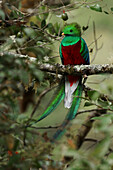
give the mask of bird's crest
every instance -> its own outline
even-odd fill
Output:
[[[77,23],[70,23],[72,24],[68,24],[64,27],[63,32],[65,35],[70,35],[81,36],[81,28],[79,24]]]

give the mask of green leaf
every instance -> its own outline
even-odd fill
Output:
[[[104,11],[105,14],[110,14],[106,11]]]
[[[99,117],[95,117],[91,118],[91,120],[101,120],[103,118]]]
[[[91,5],[90,8],[91,9],[98,12],[102,12],[102,9],[100,5],[98,4],[94,4],[96,5]]]
[[[0,73],[0,79],[5,77],[5,74],[2,70]]]
[[[111,11],[113,11],[113,7],[111,7]]]
[[[89,102],[85,102],[84,107],[95,105],[93,103]]]
[[[49,14],[49,11],[47,14],[47,12],[43,14],[44,19],[46,20]]]
[[[25,37],[21,38],[16,38],[16,42],[19,43],[17,44],[21,46],[22,45],[25,43],[26,39]]]
[[[100,117],[94,117],[90,119],[93,120],[101,120],[101,122],[103,125],[107,125],[105,124],[109,125],[111,122],[111,117],[109,115],[105,115]]]
[[[113,110],[113,105],[112,106],[111,104],[110,109]]]
[[[28,115],[24,114],[20,114],[17,119],[17,123],[18,122],[22,123],[28,120]]]
[[[111,115],[104,115],[99,118],[95,118],[99,121],[96,122],[96,126],[95,127],[96,131],[98,131],[100,133],[101,132],[105,134],[109,134],[113,131],[111,131],[111,127],[110,126],[112,122]],[[93,119],[92,118],[92,120],[93,120]]]
[[[12,10],[10,14],[10,17],[13,19],[17,19],[18,18],[18,14],[17,11],[13,10]]]
[[[107,137],[104,139],[100,142],[99,141],[99,145],[98,143],[97,145],[93,152],[93,156],[95,156],[99,158],[102,158],[104,155],[105,157],[105,155],[108,150],[110,143],[110,137]]]
[[[28,37],[33,38],[35,38],[37,35],[35,31],[31,28],[25,28],[24,31]]]
[[[61,25],[60,24],[56,22],[54,25],[54,27],[56,35],[58,35],[60,28],[61,30]]]
[[[46,23],[45,19],[43,20],[42,20],[41,24],[41,28],[45,28],[46,27]]]
[[[34,72],[33,73],[36,78],[38,78],[39,81],[42,81],[44,77],[44,75],[42,71],[38,70],[34,70]]]
[[[5,15],[3,11],[3,10],[0,9],[0,15],[3,20],[5,20]]]
[[[29,83],[29,79],[28,74],[25,70],[21,70],[20,69],[19,74],[21,80],[24,84],[28,84]]]
[[[96,101],[94,100],[98,100],[97,99],[100,95],[100,93],[94,90],[90,91],[88,91],[88,95],[90,99]]]
[[[52,23],[49,23],[47,26],[48,29],[51,34],[54,34],[56,32]]]
[[[85,31],[89,28],[88,24],[87,26],[83,26],[82,29],[84,31]]]
[[[102,99],[98,99],[98,104],[102,106],[102,107],[106,107],[109,106],[109,102],[107,101],[103,101]]]
[[[37,25],[32,21],[30,21],[30,26],[33,27],[33,26],[39,28],[38,25]]]

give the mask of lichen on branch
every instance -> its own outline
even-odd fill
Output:
[[[113,74],[113,64],[109,64],[97,65],[98,64],[94,65],[80,65],[80,66],[78,65],[74,66],[68,65],[66,66],[58,64],[53,65],[47,64],[42,64],[38,65],[37,63],[37,65],[40,70],[49,72],[53,73],[62,74],[62,75],[64,74],[79,75],[85,75],[85,74],[89,76],[90,75],[100,74],[105,73]]]

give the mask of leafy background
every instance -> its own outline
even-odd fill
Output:
[[[52,64],[56,63],[60,63],[59,52],[59,45],[62,39],[61,34],[62,29],[66,23],[77,22],[81,25],[82,29],[84,27],[82,36],[86,41],[89,46],[93,41],[94,43],[89,47],[91,60],[92,60],[96,51],[95,45],[93,21],[95,24],[96,38],[102,35],[98,40],[98,48],[102,46],[97,52],[95,59],[92,63],[96,64],[113,63],[113,28],[112,30],[113,24],[112,20],[113,16],[113,8],[111,0],[96,1],[55,1],[56,5],[49,1],[34,1],[30,2],[26,0],[16,2],[12,0],[6,2],[5,0],[1,2],[0,17],[0,92],[0,132],[1,136],[0,141],[0,168],[3,169],[65,169],[83,170],[88,169],[108,170],[113,168],[112,139],[112,122],[113,118],[112,114],[113,108],[113,86],[113,75],[100,75],[90,76],[87,81],[87,85],[96,90],[88,92],[87,96],[83,95],[84,99],[82,101],[79,111],[81,111],[98,108],[97,105],[101,106],[102,109],[106,109],[108,114],[104,114],[101,116],[96,116],[90,119],[95,122],[94,123],[88,134],[80,148],[76,150],[76,136],[82,129],[85,122],[92,113],[86,113],[78,115],[63,137],[54,144],[50,143],[49,139],[56,128],[39,129],[42,127],[58,126],[63,120],[67,112],[67,109],[65,109],[62,102],[56,110],[48,117],[32,127],[25,128],[30,122],[35,120],[44,111],[55,91],[53,87],[59,82],[57,76],[57,74],[53,76],[45,72],[40,71],[37,64],[48,63]],[[63,10],[67,13],[69,19],[65,22],[62,18]],[[102,100],[101,93],[108,95],[107,100]],[[45,89],[48,89],[46,94],[42,99],[41,96]],[[40,102],[37,109],[36,106],[39,100]],[[36,113],[32,113],[36,107]],[[69,7],[67,6],[73,4]],[[77,4],[73,5],[76,2]]]

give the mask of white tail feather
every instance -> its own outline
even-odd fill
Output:
[[[67,76],[65,79],[65,93],[64,104],[65,108],[70,108],[73,100],[73,94],[77,87],[79,82],[79,79],[75,84],[74,82],[72,86],[70,86],[70,82],[67,80]]]

